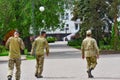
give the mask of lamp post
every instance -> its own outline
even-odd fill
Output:
[[[39,8],[40,12],[43,12],[45,10],[44,6],[40,6]],[[45,20],[43,18],[42,23],[44,24],[43,27],[45,27]]]
[[[39,9],[42,13],[45,9],[44,6],[40,6],[42,7],[39,7]]]

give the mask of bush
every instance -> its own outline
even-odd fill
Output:
[[[6,51],[6,50],[5,46],[0,45],[0,53]]]
[[[0,56],[8,56],[9,51],[8,53],[8,51],[3,51],[5,52],[2,52],[1,51]]]
[[[5,46],[1,45],[0,46],[0,56],[8,56],[8,51],[7,51]]]
[[[49,43],[54,43],[57,39],[54,37],[47,37],[48,44]]]
[[[80,39],[76,39],[74,40],[68,41],[68,45],[71,46],[81,46],[82,40]]]
[[[100,45],[100,49],[103,50],[112,50],[112,46],[110,45]]]

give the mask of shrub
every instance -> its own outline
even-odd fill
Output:
[[[82,40],[80,39],[76,39],[74,40],[68,41],[68,45],[71,46],[81,46]]]
[[[57,39],[54,37],[47,37],[48,44],[49,43],[54,43]]]
[[[0,46],[0,56],[8,56],[8,51],[7,51],[5,46],[1,45]]]
[[[112,50],[112,46],[110,45],[100,45],[100,49],[103,50]]]
[[[78,31],[75,35],[71,36],[71,40],[73,40],[80,39],[80,35]]]
[[[5,52],[2,52],[1,51],[0,56],[8,56],[9,51],[8,53],[8,51],[3,51]]]
[[[0,53],[6,51],[6,50],[5,46],[0,45]]]

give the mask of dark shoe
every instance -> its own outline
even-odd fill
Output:
[[[37,76],[37,78],[43,78],[43,76]]]
[[[10,75],[6,78],[8,78],[8,80],[12,80],[12,76]]]
[[[35,77],[38,78],[42,78],[44,77],[40,75],[40,76],[37,74],[35,74]]]
[[[94,69],[92,68],[87,71],[88,75],[88,78],[94,78],[92,74],[91,75],[91,71]]]
[[[94,78],[94,76],[93,75],[89,75],[88,78]]]
[[[94,78],[94,76],[90,73],[87,71],[88,75],[88,78]]]
[[[38,77],[36,73],[35,75],[36,79]]]

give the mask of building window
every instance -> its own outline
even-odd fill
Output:
[[[68,20],[69,20],[69,13],[66,13],[65,15],[65,19]]]
[[[68,33],[69,29],[69,24],[66,24],[65,29],[65,33]]]
[[[66,24],[66,27],[69,27],[69,24]]]
[[[63,27],[61,30],[60,28],[60,31],[64,31]]]
[[[75,30],[78,30],[79,28],[79,24],[75,23]]]

